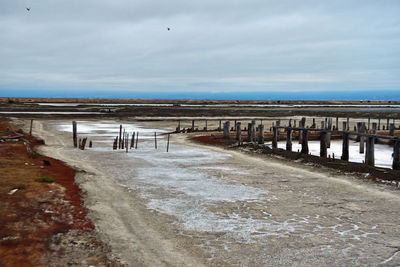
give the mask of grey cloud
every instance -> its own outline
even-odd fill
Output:
[[[205,88],[216,90],[263,90],[340,89],[344,90],[370,88],[398,89],[400,84],[400,1],[309,1],[210,1],[93,1],[50,1],[38,0],[12,1],[0,0],[0,91],[21,87],[82,88],[92,89],[99,88],[154,90],[177,88],[181,90],[201,90]],[[26,5],[32,8],[30,12],[25,11]]]

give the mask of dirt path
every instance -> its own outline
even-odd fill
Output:
[[[45,139],[48,146],[42,148],[42,152],[62,160],[82,171],[78,174],[77,181],[86,194],[85,204],[89,210],[89,215],[104,241],[110,244],[114,253],[130,266],[192,266],[211,265],[232,266],[289,265],[304,266],[385,265],[391,266],[400,264],[400,231],[397,226],[400,209],[400,192],[393,188],[358,180],[354,177],[329,173],[311,166],[284,163],[278,159],[265,159],[216,147],[206,147],[188,142],[185,135],[174,135],[171,153],[167,155],[146,150],[144,141],[141,145],[144,149],[128,155],[116,152],[90,151],[78,151],[70,148],[69,135],[55,132],[46,121],[36,132]]]

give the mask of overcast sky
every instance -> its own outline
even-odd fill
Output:
[[[140,0],[0,0],[0,94],[19,89],[45,89],[77,91],[86,90],[179,91],[229,92],[234,91],[379,90],[400,90],[400,0],[319,1],[219,0],[170,0],[166,1]]]

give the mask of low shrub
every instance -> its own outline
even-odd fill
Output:
[[[55,179],[50,177],[44,176],[45,177],[40,177],[35,179],[35,181],[40,182],[44,182],[51,183],[55,181]]]

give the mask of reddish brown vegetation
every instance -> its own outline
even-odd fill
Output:
[[[75,171],[57,160],[48,157],[37,155],[29,155],[23,141],[14,141],[0,142],[0,262],[0,266],[35,266],[44,264],[43,256],[46,252],[49,238],[54,234],[67,231],[71,229],[81,229],[88,230],[93,229],[93,225],[85,218],[86,211],[83,207],[79,188],[74,182]],[[12,130],[12,126],[4,121],[0,121],[0,137],[22,135]],[[36,182],[34,178],[49,176],[55,179],[55,183],[46,183]],[[24,139],[29,142],[32,149],[39,144],[34,138],[24,134]],[[21,188],[12,195],[8,194],[14,187]],[[49,161],[50,165],[44,164],[43,160]]]

